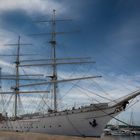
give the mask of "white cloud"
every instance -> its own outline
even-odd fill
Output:
[[[5,44],[11,43],[12,40],[12,43],[14,39],[15,41],[15,37],[17,41],[17,36],[15,36],[15,34],[5,29],[0,29],[0,52],[2,52],[3,51],[11,48],[12,47]]]
[[[11,68],[13,68],[15,67],[11,64],[7,62],[3,61],[0,60],[0,65]]]
[[[105,96],[106,95],[102,93],[106,92],[109,93],[111,95],[113,95],[113,97],[118,98],[121,96],[125,95],[134,91],[140,88],[139,81],[140,74],[139,73],[132,75],[127,75],[123,74],[119,75],[114,73],[109,73],[106,75],[102,73],[100,75],[104,76],[101,78],[85,80],[82,80],[77,84],[86,89],[88,87],[90,90]],[[87,74],[89,75],[85,75],[85,73],[81,72],[78,71],[78,72],[74,74],[69,72],[65,72],[59,73],[61,78],[62,76],[63,78],[64,79],[78,77],[90,76],[93,74],[89,73]],[[75,81],[74,84],[76,83]],[[96,75],[95,73],[94,75]]]
[[[32,14],[35,12],[39,12],[44,14],[48,14],[48,13],[52,12],[53,9],[55,9],[59,12],[57,13],[61,13],[65,11],[66,10],[64,4],[63,6],[61,2],[61,5],[58,1],[52,0],[1,0],[0,3],[0,10],[3,11],[14,10],[18,9],[25,10],[27,13]]]

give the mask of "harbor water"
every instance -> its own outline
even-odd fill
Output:
[[[28,133],[22,132],[24,133],[18,132],[0,132],[0,140],[140,140],[140,135],[130,136],[103,136],[100,138],[86,138],[76,137],[66,136],[50,135],[45,134],[33,133]]]
[[[101,139],[102,140],[140,140],[140,135],[136,135],[138,136],[106,136]]]

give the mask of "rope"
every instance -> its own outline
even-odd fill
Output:
[[[13,94],[12,94],[9,99],[5,106],[4,105],[3,114],[4,112],[8,107],[13,96]]]
[[[42,105],[42,101],[39,101],[41,102],[37,105],[35,110],[38,110],[38,108],[40,105],[41,103]],[[24,69],[22,68],[23,71],[26,76],[29,77],[26,73]],[[41,96],[39,93],[39,95],[41,98],[42,100],[45,95],[44,93],[44,96]],[[38,89],[36,87],[32,87],[36,90]],[[44,101],[46,100],[43,100],[46,105],[48,106],[46,102]],[[34,102],[33,99],[32,102]],[[48,87],[49,87],[49,86],[48,85]],[[36,102],[35,103],[36,105]]]
[[[108,98],[97,94],[93,92],[88,89],[86,89],[78,85],[76,85],[77,87],[85,91],[89,91],[88,92],[93,94],[104,99],[108,100],[109,101],[114,101]]]
[[[77,84],[81,81],[79,80],[75,83],[71,83],[74,85],[64,94],[66,95],[64,95],[59,99],[61,100],[73,89],[76,85]],[[69,77],[72,77],[76,72],[75,71],[73,72],[72,73]],[[83,76],[83,77],[87,75],[85,74],[81,76]],[[89,71],[91,68],[86,69]],[[59,78],[63,79],[63,78],[59,76]],[[72,66],[72,68],[73,68],[73,67]]]

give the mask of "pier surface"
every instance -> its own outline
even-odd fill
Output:
[[[85,138],[77,137],[65,136],[51,135],[36,133],[19,132],[8,132],[0,131],[0,140],[99,140],[101,139],[99,138]],[[105,140],[106,139],[102,139],[100,140]]]

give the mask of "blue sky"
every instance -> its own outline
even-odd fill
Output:
[[[28,47],[22,49],[23,53],[27,53],[38,52],[44,57],[49,57],[48,53],[50,50],[47,43],[50,39],[50,36],[37,37],[27,36],[31,33],[50,32],[50,24],[38,24],[33,21],[37,20],[46,19],[51,19],[52,10],[56,8],[56,14],[58,19],[68,18],[73,19],[72,22],[58,23],[57,28],[58,31],[69,31],[80,30],[80,33],[75,33],[68,35],[56,37],[58,41],[57,46],[57,57],[78,57],[89,56],[93,58],[97,63],[92,67],[87,66],[85,67],[80,66],[79,68],[74,67],[81,75],[89,70],[89,74],[99,74],[103,76],[103,78],[99,80],[95,81],[108,93],[113,97],[119,97],[127,94],[134,90],[139,89],[140,79],[140,53],[140,15],[140,4],[139,0],[76,0],[74,1],[66,0],[2,0],[0,2],[0,54],[13,53],[15,52],[15,48],[13,47],[4,46],[3,44],[10,43],[16,43],[17,41],[18,35],[21,35],[23,43],[24,42],[34,43],[32,47]],[[9,64],[9,58],[1,58],[0,63],[1,67],[4,67],[2,71],[10,72],[11,64]],[[61,74],[64,79],[67,74],[69,77],[72,73],[68,65],[67,67],[61,69]],[[100,90],[99,94],[103,94],[100,87],[96,86],[93,87],[91,83],[85,85],[97,92]],[[139,110],[140,104],[139,102],[134,106],[136,114],[140,114]],[[30,69],[31,72],[35,71],[40,72],[44,72],[44,68],[40,69],[36,68],[37,69]],[[128,117],[129,111],[123,114]],[[140,122],[136,116],[136,121],[140,123]],[[83,96],[79,98],[82,98],[86,100]],[[42,58],[39,55],[38,58]],[[74,95],[71,96],[74,98]],[[11,62],[15,60],[11,60]]]

